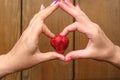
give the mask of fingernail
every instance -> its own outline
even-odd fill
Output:
[[[65,62],[68,62],[72,60],[72,57],[69,57],[65,59]]]
[[[40,10],[44,9],[44,5],[42,4],[40,8]]]
[[[49,6],[52,6],[56,4],[56,1],[52,2],[53,3]]]
[[[60,58],[60,60],[64,61],[64,58]]]
[[[49,5],[52,6],[54,5],[59,1],[61,0],[53,0],[55,1],[51,3],[53,4]]]

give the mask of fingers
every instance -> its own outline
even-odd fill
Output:
[[[36,59],[37,59],[41,62],[47,61],[51,60],[56,59],[64,60],[64,56],[55,52],[49,52],[45,53],[41,53],[36,55]]]
[[[66,12],[74,17],[76,16],[74,16],[75,14],[75,10],[74,12],[75,8],[72,4],[71,5],[69,1],[66,1],[66,3],[63,1],[62,0],[59,4],[60,7]]]
[[[54,34],[48,29],[46,25],[45,26],[43,22],[44,20],[44,19],[50,15],[58,6],[58,5],[57,1],[56,3],[52,2],[55,3],[50,6],[46,8],[45,8],[43,4],[41,5],[40,10],[32,19],[29,25],[29,27],[33,26],[34,27],[33,31],[34,29],[35,31],[38,35],[39,36],[41,32],[45,33],[47,36],[51,38],[54,37]],[[43,25],[42,27],[40,26]],[[41,22],[41,23],[40,24],[40,22]],[[35,26],[36,26],[37,27],[35,27]],[[41,30],[41,28],[42,28],[42,29]]]
[[[53,13],[58,7],[58,3],[57,2],[53,2],[52,5],[49,6],[40,12],[40,16],[42,20],[46,19],[49,15]]]
[[[60,7],[66,12],[76,18],[76,15],[80,15],[81,14],[77,12],[81,12],[80,8],[78,4],[75,6],[74,6],[70,0],[64,0],[66,1],[61,1],[59,4]]]
[[[41,11],[45,9],[44,5],[42,4],[40,7],[40,11],[34,15],[34,16],[31,20],[29,26],[32,24],[33,24],[34,21],[38,18]]]
[[[50,31],[46,25],[44,25],[43,28],[42,32],[47,36],[51,38],[53,38],[55,35]]]
[[[61,1],[59,4],[60,7],[66,12],[72,16],[78,21],[84,20],[83,19],[84,16],[85,20],[89,20],[89,19],[85,13],[81,10],[79,5],[78,3],[75,7],[69,0],[64,0],[66,1]]]
[[[76,23],[74,23],[64,28],[64,30],[59,34],[64,36],[69,35],[67,34],[73,31],[76,31],[77,29]]]
[[[86,35],[89,39],[89,33],[90,35],[88,28],[89,27],[87,27],[81,23],[76,22],[70,25],[65,28],[64,29],[64,30],[59,34],[64,36],[69,35],[67,34],[73,31],[78,31],[82,33],[86,34]]]
[[[90,58],[89,53],[90,55],[89,51],[85,50],[76,50],[78,51],[73,51],[68,53],[65,57],[65,61],[67,62],[70,61],[74,59],[86,58]]]
[[[40,10],[39,12],[35,14],[30,23],[31,25],[38,17],[40,20],[44,20],[51,14],[58,8],[58,3],[56,2],[57,3],[53,2],[52,5],[51,5],[46,8],[45,8],[43,4],[41,5]],[[54,3],[54,4],[53,5],[53,3]]]
[[[45,8],[43,4],[42,4],[40,8],[40,11],[44,10]]]
[[[71,1],[72,0],[66,0],[64,1],[66,5],[74,7]]]
[[[70,3],[72,3],[71,0],[66,0]]]

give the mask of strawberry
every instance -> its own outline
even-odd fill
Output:
[[[64,52],[68,46],[69,42],[69,39],[65,36],[60,35],[56,35],[55,37],[51,39],[51,44],[52,46],[56,51],[57,52],[61,54],[64,54]]]

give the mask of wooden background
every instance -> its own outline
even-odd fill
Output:
[[[2,79],[3,80],[120,80],[120,70],[119,70],[113,66],[107,63],[90,60],[83,59],[81,60],[77,60],[67,63],[66,63],[56,60],[40,64],[27,70],[15,73],[7,76]],[[41,4],[43,4],[46,6],[50,5],[53,0],[0,0],[0,54],[4,54],[8,52],[14,45],[18,39],[29,23],[30,19],[32,18],[34,14],[38,12]],[[120,30],[119,32],[120,26],[120,0],[78,0],[79,3],[81,8],[90,18],[94,22],[99,24],[109,38],[116,44],[120,46]],[[61,10],[59,9],[46,20],[46,23],[51,31],[57,34],[62,31],[64,27],[74,22],[74,19],[70,16]],[[87,42],[87,38],[82,34],[76,32],[74,33],[70,33],[68,36],[70,40],[70,44],[69,47],[66,52],[73,51],[71,50],[77,49],[81,49],[85,47]],[[43,34],[41,40],[45,42],[40,43],[40,49],[44,52],[53,50],[50,45],[48,45],[50,40],[46,37]],[[76,3],[77,0],[72,1]],[[49,46],[44,47],[42,46],[47,45]]]

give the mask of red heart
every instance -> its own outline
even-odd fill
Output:
[[[64,52],[67,48],[69,43],[69,39],[65,36],[60,35],[56,35],[55,37],[51,39],[51,44],[52,46],[56,51],[57,52],[61,54],[65,53]]]

